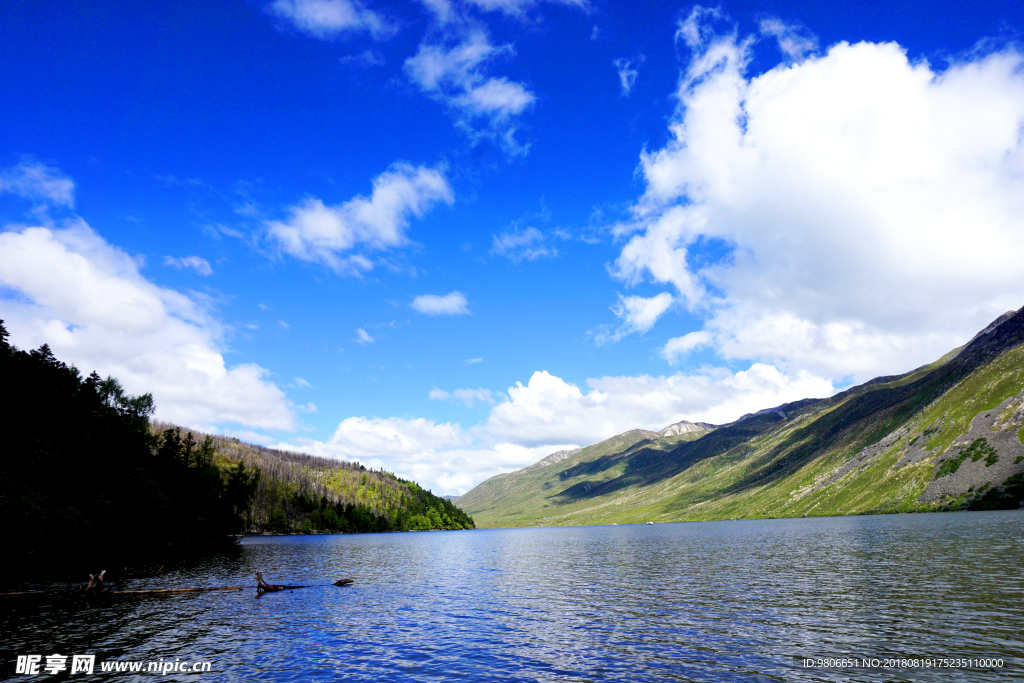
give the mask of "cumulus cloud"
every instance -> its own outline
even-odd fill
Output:
[[[426,315],[436,316],[447,315],[469,315],[468,302],[464,294],[458,291],[453,291],[445,295],[434,295],[430,294],[417,296],[411,304],[413,309]]]
[[[382,467],[441,492],[461,493],[493,475],[525,467],[555,451],[592,444],[634,428],[657,430],[682,419],[720,423],[732,421],[744,414],[799,399],[833,394],[832,383],[804,372],[789,375],[770,365],[756,364],[736,373],[721,368],[664,376],[619,376],[587,380],[586,391],[545,371],[535,372],[525,386],[519,381],[503,395],[484,389],[434,390],[429,393],[432,399],[465,401],[469,405],[484,402],[492,405],[486,421],[468,430],[455,423],[438,423],[425,419],[352,417],[345,420],[327,443],[299,438],[281,446],[330,457],[358,460],[374,467]]]
[[[366,32],[376,39],[384,39],[394,34],[397,28],[382,15],[369,9],[355,0],[275,0],[267,6],[266,11],[273,16],[283,20],[299,31],[320,39],[330,39],[345,34]]]
[[[214,272],[208,261],[198,256],[190,256],[178,258],[167,256],[164,260],[164,264],[173,267],[181,269],[188,268],[196,271],[199,275],[206,276],[213,275]]]
[[[554,257],[558,255],[557,249],[547,246],[544,235],[537,228],[529,227],[525,229],[515,229],[493,236],[493,241],[490,253],[508,258],[516,263],[526,260],[531,261],[539,258]]]
[[[753,78],[746,74],[751,38],[713,30],[722,13],[698,7],[680,26],[679,37],[693,50],[677,89],[678,108],[665,147],[642,154],[640,164],[647,188],[617,232],[626,240],[613,271],[626,282],[646,280],[673,285],[682,304],[706,319],[703,335],[668,344],[664,354],[674,358],[697,342],[709,343],[725,357],[766,361],[790,370],[804,368],[822,377],[852,376],[858,380],[915,367],[943,355],[1000,314],[1024,304],[1024,271],[1017,262],[1024,251],[1024,56],[1013,47],[952,61],[942,72],[893,43],[839,43],[821,54],[806,54],[810,44],[792,45],[787,61]],[[729,246],[729,257],[710,263],[690,258],[700,242],[712,239]],[[768,22],[761,30],[784,39],[790,29]]]
[[[286,221],[271,221],[266,224],[268,236],[282,252],[302,260],[323,263],[338,272],[356,273],[372,269],[374,263],[363,253],[403,246],[408,242],[405,233],[410,217],[420,217],[438,202],[451,204],[455,199],[441,170],[399,162],[373,180],[373,191],[370,197],[358,196],[337,206],[326,206],[320,199],[310,198],[290,209],[291,216]]]
[[[34,227],[0,233],[0,293],[0,305],[13,342],[25,349],[48,343],[57,357],[84,370],[117,377],[131,393],[153,392],[159,419],[201,429],[212,424],[232,423],[264,429],[293,429],[296,419],[282,391],[268,378],[266,369],[254,364],[227,365],[222,354],[224,331],[200,300],[150,282],[140,274],[135,258],[108,244],[86,224],[78,220],[65,229]]]
[[[639,74],[639,67],[645,60],[645,56],[641,55],[634,59],[620,58],[612,61],[619,77],[622,97],[629,97]]]
[[[74,207],[74,182],[58,170],[30,157],[25,157],[18,164],[0,171],[0,192],[10,193],[34,201],[41,201],[57,206]]]
[[[484,29],[477,27],[462,33],[450,34],[439,42],[423,42],[416,54],[405,61],[405,70],[407,75],[424,93],[448,106],[455,114],[459,125],[473,136],[488,135],[497,140],[510,154],[524,154],[528,149],[515,139],[517,116],[533,105],[535,97],[523,84],[501,77],[490,76],[486,70],[495,59],[514,55],[513,45],[492,46]]]

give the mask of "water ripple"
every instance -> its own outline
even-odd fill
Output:
[[[86,601],[73,586],[47,585],[47,595],[4,600],[0,623],[7,677],[12,675],[15,654],[81,653],[108,659],[212,661],[213,671],[191,679],[204,681],[449,680],[552,681],[673,680],[677,681],[1004,680],[1024,678],[1024,670],[806,670],[797,665],[802,658],[969,657],[1024,658],[1024,512],[1000,512],[462,532],[247,538],[237,550],[203,559],[156,578],[128,582],[128,589],[251,584],[257,568],[272,582],[310,584],[309,588],[255,597],[255,590]],[[91,680],[145,680],[153,675],[97,674]],[[329,585],[342,576],[356,581],[342,589]]]

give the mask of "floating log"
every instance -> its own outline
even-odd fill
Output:
[[[0,597],[20,595],[39,594],[43,594],[45,591],[30,590],[32,591],[22,591],[14,592],[0,593]]]
[[[86,595],[96,595],[103,592],[102,584],[107,570],[103,570],[97,575],[89,574],[90,580],[88,585],[85,589]]]
[[[258,585],[257,584],[258,593],[267,592],[274,592],[283,590],[304,588],[308,586],[292,585],[275,585],[266,583],[260,571],[257,571],[255,575]]]
[[[349,585],[353,583],[353,579],[349,579],[345,578],[347,579],[341,579],[333,584],[335,586],[344,586]]]

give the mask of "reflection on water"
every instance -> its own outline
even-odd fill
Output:
[[[1023,666],[1001,671],[902,670],[808,671],[797,664],[804,657],[1024,657],[1024,511],[676,524],[391,534],[248,538],[236,549],[156,578],[129,582],[128,589],[251,584],[258,568],[271,583],[311,584],[309,588],[255,597],[253,590],[88,601],[67,585],[49,585],[46,597],[0,598],[4,677],[14,677],[15,654],[96,654],[98,660],[209,660],[214,671],[190,679],[207,681],[408,680],[598,681],[639,680],[1005,680],[1024,678]],[[88,680],[153,680],[154,674],[97,674]],[[356,580],[348,588],[329,585],[345,576]],[[59,679],[46,675],[25,680]]]

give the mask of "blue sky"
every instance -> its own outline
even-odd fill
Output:
[[[930,362],[1024,299],[1024,189],[1022,37],[1024,10],[1019,3],[733,3],[718,5],[510,0],[383,2],[275,0],[215,3],[5,3],[0,13],[0,314],[19,347],[49,343],[60,359],[120,377],[132,392],[153,391],[162,420],[390,469],[441,492],[460,493],[496,473],[528,465],[553,450],[592,443],[632,427],[658,429],[681,419],[725,422],[751,411]]]

